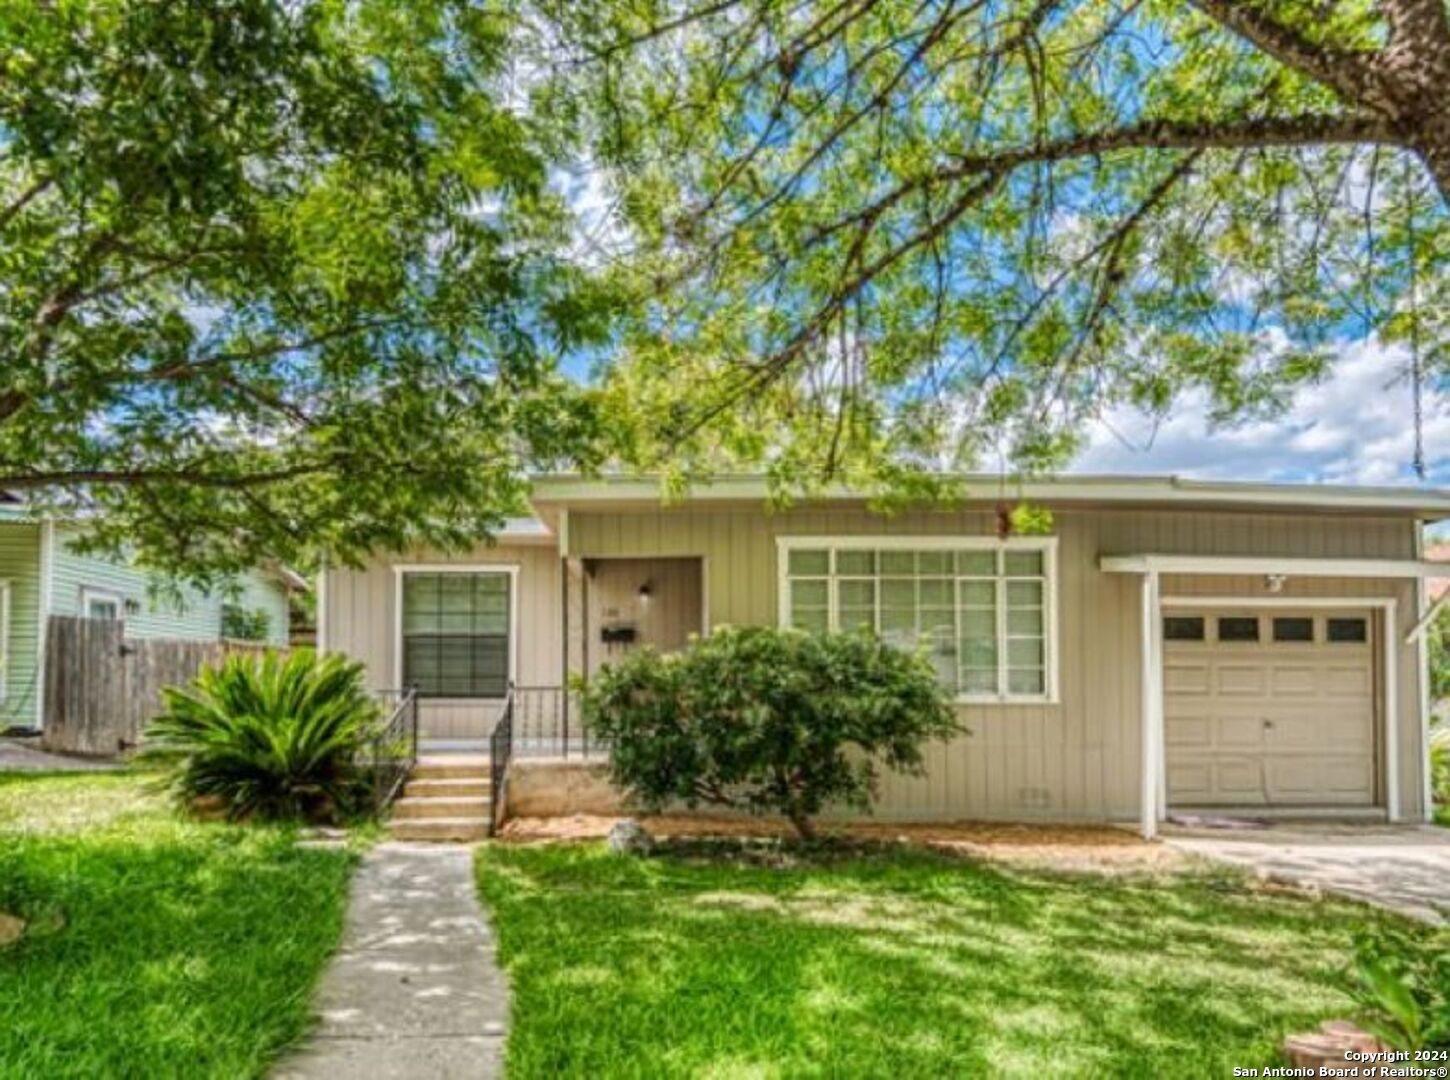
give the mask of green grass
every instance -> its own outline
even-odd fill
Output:
[[[37,776],[0,774],[0,910],[30,919],[33,928],[19,942],[0,950],[0,1077],[235,1077],[263,1075],[280,1050],[308,1027],[310,990],[340,936],[351,852],[299,847],[288,830],[183,822],[133,774]]]
[[[514,994],[508,1061],[510,1076],[889,1076],[1232,1075],[1232,1067],[1273,1065],[1282,1036],[1354,1010],[1343,988],[1354,934],[1368,925],[1393,919],[1357,905],[1255,890],[1241,877],[1211,870],[1155,879],[1072,876],[1004,869],[921,851],[883,850],[780,864],[686,852],[641,859],[611,857],[599,844],[481,848],[477,867],[481,894],[491,911]]]

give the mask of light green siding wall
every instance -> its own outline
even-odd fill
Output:
[[[36,700],[38,611],[40,599],[40,528],[37,524],[0,520],[0,578],[10,582],[9,624],[6,638],[0,645],[6,667],[4,700],[0,702],[0,728],[12,725],[34,725],[37,721]]]
[[[126,601],[126,633],[136,638],[169,638],[212,641],[220,636],[222,606],[229,598],[222,588],[207,594],[187,587],[179,600],[152,589],[152,580],[145,570],[99,556],[77,553],[68,542],[68,532],[58,529],[55,544],[51,612],[58,615],[81,615],[81,592],[89,587],[111,593]],[[250,608],[264,607],[269,613],[269,641],[286,643],[287,626],[284,589],[255,571],[242,582],[241,602]]]
[[[289,609],[287,593],[281,586],[262,574],[253,571],[242,580],[240,593],[235,601],[248,611],[261,610],[267,614],[267,627],[266,642],[278,645],[287,645],[289,638]]]

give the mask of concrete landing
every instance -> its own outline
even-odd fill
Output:
[[[354,880],[342,945],[322,981],[314,1002],[321,1022],[299,1051],[274,1071],[276,1080],[343,1077],[376,1080],[501,1077],[509,1001],[507,985],[494,960],[494,939],[476,899],[471,848],[387,842],[379,845],[367,855]]]

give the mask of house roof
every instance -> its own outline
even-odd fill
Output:
[[[952,474],[970,501],[994,502],[1003,497],[1043,503],[1156,507],[1299,510],[1337,513],[1376,512],[1432,521],[1450,518],[1450,491],[1420,487],[1206,481],[1173,476],[1050,475],[1017,481],[990,474]],[[660,477],[643,475],[609,475],[587,477],[576,474],[547,474],[534,477],[532,502],[547,520],[553,508],[601,504],[660,504],[664,491]],[[703,480],[690,487],[681,498],[690,502],[764,501],[770,494],[765,476],[757,474],[733,474]],[[861,501],[867,496],[843,486],[833,486],[802,501],[813,502]]]

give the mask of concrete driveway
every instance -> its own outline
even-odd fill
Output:
[[[1185,852],[1238,865],[1268,878],[1349,896],[1431,923],[1444,923],[1450,914],[1450,830],[1432,826],[1297,822],[1243,830],[1195,829],[1173,826],[1163,829],[1163,841]]]

